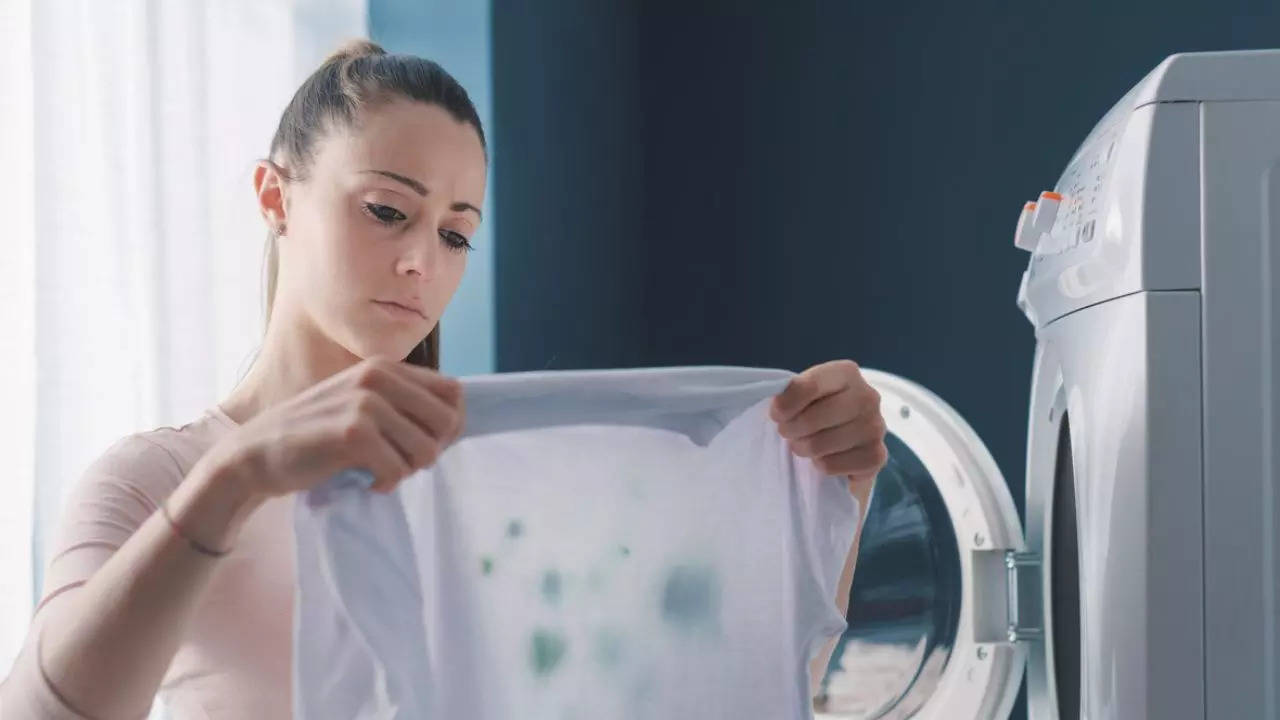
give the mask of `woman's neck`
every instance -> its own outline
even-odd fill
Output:
[[[287,313],[281,306],[272,314],[261,350],[246,376],[219,405],[233,421],[243,424],[261,412],[296,395],[317,383],[360,361],[359,357],[323,335],[313,323],[299,314]]]

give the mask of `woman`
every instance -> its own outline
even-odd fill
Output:
[[[269,233],[268,324],[261,352],[240,386],[201,417],[179,428],[162,428],[125,437],[107,450],[76,484],[59,525],[42,595],[24,649],[0,691],[0,716],[13,717],[132,719],[145,716],[160,688],[176,718],[273,718],[290,716],[292,580],[291,496],[350,466],[371,469],[376,492],[389,492],[416,468],[429,466],[458,435],[465,419],[460,384],[438,373],[438,320],[460,283],[472,237],[481,221],[488,160],[483,129],[465,90],[436,64],[420,58],[387,54],[376,45],[359,41],[332,55],[303,83],[284,112],[267,157],[254,170],[254,187]],[[847,476],[864,509],[872,480],[886,459],[878,397],[848,360],[808,368],[774,399],[770,413],[795,454],[810,458],[829,474]],[[847,595],[856,545],[846,564],[842,595]]]

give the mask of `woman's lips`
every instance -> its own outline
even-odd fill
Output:
[[[382,308],[393,317],[404,320],[425,320],[425,316],[420,312],[415,309],[390,301],[373,300],[375,304]]]

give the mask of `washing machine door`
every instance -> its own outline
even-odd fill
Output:
[[[1028,650],[1038,636],[1041,615],[1033,593],[1039,573],[1034,559],[1023,552],[1022,531],[1010,492],[992,457],[969,425],[947,404],[922,386],[888,373],[864,369],[864,375],[880,394],[888,431],[889,462],[878,477],[864,525],[848,611],[848,628],[837,644],[814,704],[819,718],[984,720],[1007,717],[1018,691]]]

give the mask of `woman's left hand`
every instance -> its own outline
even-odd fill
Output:
[[[884,440],[886,428],[880,409],[880,395],[863,377],[857,365],[852,360],[835,360],[811,367],[794,377],[788,386],[774,398],[770,412],[789,448],[797,456],[811,458],[819,470],[829,475],[847,475],[853,485],[873,479],[887,461],[887,450]]]

